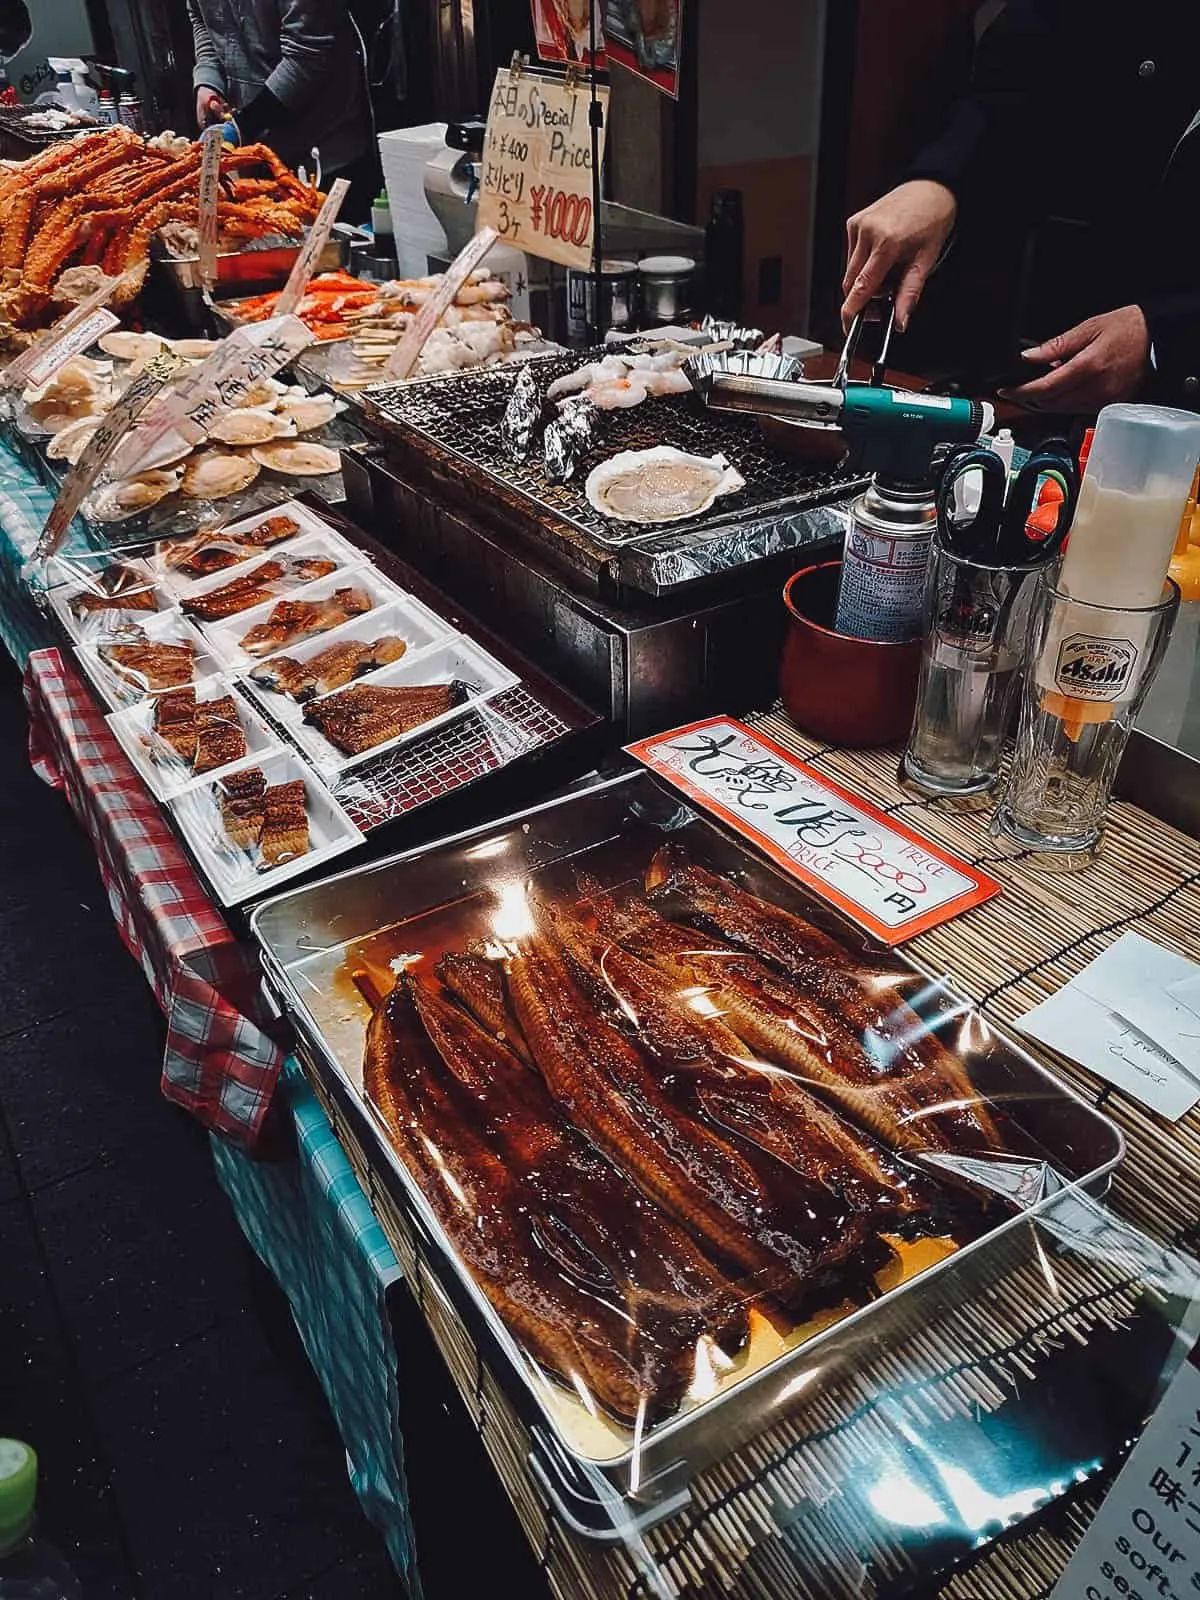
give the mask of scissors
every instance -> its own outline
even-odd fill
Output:
[[[1070,528],[1078,497],[1079,481],[1077,467],[1067,448],[1054,441],[1040,447],[1029,458],[1010,484],[1003,460],[991,450],[978,446],[959,446],[946,456],[936,495],[938,534],[945,548],[957,557],[999,567],[1041,566],[1055,558]],[[979,474],[979,501],[976,510],[964,513],[956,503],[956,486],[971,473]],[[1054,503],[1043,498],[1046,483],[1057,485],[1058,497]]]

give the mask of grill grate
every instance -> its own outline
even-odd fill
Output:
[[[417,435],[524,497],[538,510],[562,521],[605,548],[659,546],[664,539],[705,535],[732,522],[794,512],[841,495],[858,478],[843,468],[821,471],[797,465],[767,443],[754,419],[708,411],[695,396],[652,397],[634,408],[602,413],[597,440],[569,482],[555,485],[545,478],[537,450],[523,465],[508,458],[500,445],[499,426],[520,365],[506,364],[365,391],[368,413],[387,426]],[[701,456],[724,453],[746,480],[746,488],[721,498],[706,514],[678,523],[633,526],[599,515],[589,503],[582,487],[592,467],[620,451],[646,449],[664,443]],[[536,358],[536,370],[545,388],[558,377],[610,352],[602,350]]]

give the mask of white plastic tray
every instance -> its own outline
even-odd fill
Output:
[[[226,677],[214,676],[194,685],[198,704],[231,695],[237,705],[238,718],[246,738],[246,755],[197,777],[154,732],[154,702],[148,699],[111,714],[106,719],[119,743],[155,797],[164,802],[193,788],[211,784],[226,773],[286,748],[257,713],[247,698]],[[163,752],[163,761],[156,759],[156,749]]]
[[[181,597],[192,592],[202,592],[199,585],[214,584],[212,580],[222,575],[228,581],[243,572],[245,563],[280,553],[295,554],[301,542],[311,535],[320,535],[331,549],[337,549],[340,564],[351,565],[364,559],[364,553],[339,534],[310,508],[295,501],[288,501],[252,516],[243,518],[211,534],[206,543],[219,545],[226,544],[238,534],[252,529],[274,517],[287,516],[297,524],[297,533],[264,549],[248,548],[239,561],[206,578],[191,577],[171,567],[167,559],[170,552],[191,540],[161,541],[146,562],[150,570],[171,593]]]
[[[260,670],[266,671],[281,658],[304,662],[339,644],[355,640],[372,642],[385,635],[398,635],[409,646],[401,660],[408,660],[417,652],[460,635],[414,596],[403,595],[389,603],[289,649],[285,649],[254,664],[238,683],[277,719],[289,726],[302,722],[304,706],[289,695],[257,680],[254,674]]]
[[[207,576],[183,581],[178,587],[179,603],[185,610],[188,603],[238,581],[249,581],[258,569],[274,562],[284,564],[296,559],[325,559],[337,562],[335,573],[363,564],[367,558],[329,530],[318,530],[293,539],[286,545],[258,553],[249,561]],[[305,586],[291,575],[276,580],[274,598],[285,598]],[[194,620],[204,631],[218,625],[196,616]]]
[[[382,687],[439,684],[461,679],[472,691],[461,704],[405,733],[356,754],[345,754],[323,736],[316,727],[301,719],[288,723],[289,731],[321,771],[336,775],[392,749],[415,740],[469,712],[497,694],[516,686],[521,680],[474,641],[461,635],[406,656],[357,680],[357,684]],[[331,695],[309,702],[310,708],[336,696]]]
[[[174,643],[190,642],[196,650],[193,666],[193,684],[219,672],[220,665],[200,631],[176,609],[147,615],[136,623],[151,640]],[[77,645],[78,658],[94,687],[112,710],[117,710],[163,691],[145,689],[122,676],[102,660],[99,653],[101,643],[116,642],[111,634],[107,640],[82,642]]]
[[[51,608],[71,638],[77,642],[95,642],[108,636],[122,621],[146,621],[158,612],[172,607],[173,599],[159,587],[155,578],[144,561],[109,553],[104,559],[55,558],[46,565],[45,590]],[[136,611],[115,607],[76,616],[70,603],[80,592],[96,592],[96,579],[108,566],[120,564],[144,577],[146,587],[155,591],[156,611]]]
[[[208,625],[205,631],[214,652],[231,671],[242,675],[250,667],[269,657],[250,656],[240,648],[240,641],[252,627],[266,620],[279,600],[310,601],[328,599],[339,589],[349,586],[366,591],[372,602],[371,609],[364,617],[404,596],[403,592],[368,563],[332,574],[260,604],[220,623]],[[284,645],[271,654],[290,654],[297,646]],[[326,638],[335,630],[329,629],[313,638]]]
[[[231,844],[222,824],[219,794],[220,781],[207,779],[168,802],[176,822],[222,904],[228,907],[269,893],[282,884],[354,848],[364,837],[315,774],[292,750],[282,750],[258,760],[247,759],[225,773],[260,767],[270,786],[301,778],[305,784],[311,848],[306,854],[267,871],[260,871],[250,855]]]

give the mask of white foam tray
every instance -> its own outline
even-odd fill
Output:
[[[258,662],[269,658],[252,656],[241,649],[240,641],[252,627],[266,620],[282,598],[294,601],[312,601],[330,598],[338,589],[348,586],[365,590],[372,602],[370,611],[364,617],[402,597],[404,592],[370,565],[366,564],[329,575],[254,607],[220,623],[208,625],[204,630],[214,653],[232,673],[241,675]],[[283,646],[270,654],[290,654],[301,646]],[[312,638],[327,638],[334,630],[330,629]]]
[[[45,591],[51,608],[70,637],[77,642],[96,642],[110,635],[114,627],[124,621],[148,620],[158,612],[172,608],[173,598],[159,586],[145,561],[107,552],[103,559],[90,560],[58,557],[47,563],[45,571]],[[135,611],[114,607],[80,617],[71,608],[72,598],[85,591],[95,592],[94,576],[113,564],[120,564],[144,576],[146,587],[155,589],[156,611]]]
[[[245,755],[197,777],[154,732],[154,701],[148,699],[109,715],[106,720],[122,748],[156,798],[164,802],[193,788],[210,784],[228,772],[286,748],[235,684],[220,676],[212,676],[194,685],[198,703],[231,695],[237,706],[238,718],[246,738],[247,750]]]
[[[284,883],[319,866],[354,848],[364,837],[325,786],[293,750],[280,750],[259,760],[248,759],[229,769],[226,775],[252,767],[261,768],[270,786],[297,779],[304,780],[311,847],[306,854],[269,870],[259,871],[250,854],[237,848],[227,838],[220,815],[219,782],[207,779],[167,803],[189,846],[223,905],[230,906],[268,894]]]
[[[299,543],[310,535],[319,534],[340,552],[339,559],[345,566],[364,560],[364,553],[344,538],[309,507],[295,501],[288,501],[251,516],[242,518],[213,533],[206,543],[224,544],[236,535],[253,529],[273,517],[287,516],[297,524],[298,532],[265,550],[247,549],[241,560],[204,579],[190,577],[172,568],[167,559],[170,550],[191,541],[185,539],[160,541],[146,563],[149,569],[170,593],[179,596],[201,591],[192,587],[224,575],[227,581],[239,575],[247,563],[279,553],[294,554]]]
[[[195,648],[192,683],[195,683],[220,672],[220,664],[200,631],[176,609],[145,616],[137,624],[148,638],[161,642],[180,643],[188,640]],[[108,640],[80,642],[76,647],[78,658],[92,684],[111,710],[118,710],[163,691],[153,691],[135,684],[106,664],[99,655],[101,643],[114,642],[111,635]]]
[[[517,685],[521,679],[470,638],[458,635],[420,651],[407,653],[402,659],[357,679],[355,684],[384,687],[437,684],[460,680],[473,690],[463,703],[413,729],[357,754],[345,754],[302,718],[288,724],[289,732],[321,772],[337,775],[387,751],[413,741],[483,705],[494,696]],[[309,708],[334,698],[345,689],[309,702]]]
[[[337,562],[335,573],[349,570],[366,562],[365,553],[359,552],[328,530],[318,530],[293,539],[284,550],[278,548],[257,554],[252,560],[204,577],[186,580],[178,586],[179,602],[186,615],[187,604],[235,582],[252,579],[258,568],[267,566],[273,562],[287,562],[294,559],[325,559]],[[287,598],[305,585],[286,575],[277,581],[274,599]],[[196,625],[206,632],[220,625],[195,616]]]

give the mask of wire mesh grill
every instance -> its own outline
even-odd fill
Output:
[[[855,478],[843,468],[819,471],[793,463],[765,440],[755,420],[707,410],[694,396],[651,397],[634,408],[601,413],[595,442],[568,483],[556,484],[547,480],[536,448],[526,463],[511,461],[502,448],[498,429],[520,367],[509,364],[368,390],[364,397],[369,415],[383,425],[415,434],[525,498],[537,510],[567,524],[602,546],[621,548],[681,536],[680,524],[629,525],[601,515],[588,502],[583,487],[591,467],[619,452],[668,444],[697,455],[724,454],[747,481],[743,490],[724,496],[706,514],[688,519],[683,536],[702,535],[732,522],[814,506],[845,492]],[[537,358],[535,369],[543,388],[586,362],[612,353],[601,350]]]

